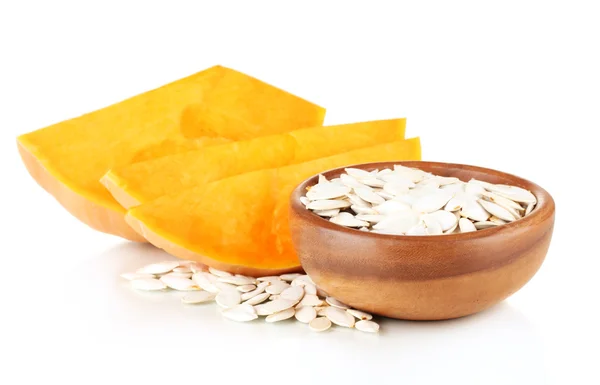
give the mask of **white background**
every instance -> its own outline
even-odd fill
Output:
[[[277,379],[292,384],[300,381],[370,384],[544,384],[598,384],[598,303],[598,149],[597,132],[600,127],[600,15],[593,1],[416,2],[250,1],[138,2],[0,1],[0,133],[2,268],[0,311],[0,384],[15,384],[56,380],[62,383],[203,383],[273,383]],[[555,233],[547,259],[538,274],[519,292],[495,308],[475,316],[442,323],[383,322],[381,335],[369,335],[339,328],[327,334],[312,333],[300,324],[238,324],[222,320],[214,306],[183,307],[175,296],[134,294],[117,274],[166,257],[162,252],[92,231],[69,215],[29,177],[16,152],[15,136],[102,107],[216,64],[233,67],[325,106],[328,124],[395,117],[408,117],[408,136],[421,136],[424,160],[459,162],[495,168],[533,180],[553,194],[557,205]]]

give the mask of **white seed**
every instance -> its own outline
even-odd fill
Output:
[[[133,288],[137,290],[151,291],[167,289],[167,285],[161,281],[157,279],[153,278],[144,278],[142,279],[135,279],[130,281]]]
[[[260,282],[277,282],[281,280],[279,276],[264,276],[266,277],[261,277],[257,278],[257,281]]]
[[[225,290],[220,292],[216,295],[215,300],[218,305],[224,308],[231,308],[241,303],[241,297],[240,293],[236,290]]]
[[[364,184],[370,187],[378,188],[382,188],[385,184],[385,182],[377,178],[370,178],[366,179],[361,179],[360,181]]]
[[[321,184],[313,186],[306,194],[307,198],[312,201],[319,200],[335,199],[336,198],[342,197],[351,192],[351,188],[347,186],[330,183],[325,184]]]
[[[295,312],[295,318],[300,322],[304,323],[308,323],[317,317],[317,313],[314,307],[306,306],[305,307],[301,307],[296,309]]]
[[[298,307],[309,306],[320,306],[323,304],[323,300],[322,300],[316,295],[305,294],[303,298],[298,305]]]
[[[302,196],[301,198],[300,196],[300,202],[305,206],[307,206],[310,202],[310,201],[306,196]]]
[[[440,235],[444,232],[443,231],[441,224],[439,223],[435,217],[431,216],[431,214],[426,214],[421,217],[421,219],[425,225],[425,228],[426,234],[431,235]],[[453,214],[449,213],[451,215],[455,218]]]
[[[233,307],[226,309],[222,311],[222,315],[227,318],[234,321],[240,322],[244,322],[251,321],[258,318],[255,309],[251,305],[245,304],[240,304]]]
[[[441,186],[456,184],[457,183],[461,181],[458,178],[454,177],[450,177],[436,176],[435,179],[439,184]]]
[[[281,292],[280,297],[281,298],[299,302],[303,297],[306,289],[301,286],[290,286]]]
[[[384,191],[376,191],[376,193],[382,197],[387,200],[391,200],[391,199],[395,198],[395,196]]]
[[[204,272],[208,271],[208,267],[207,266],[196,262],[192,262],[189,266],[189,267],[192,272],[193,273]]]
[[[330,218],[330,222],[343,226],[350,227],[360,227],[369,226],[368,222],[355,218],[352,214],[344,212],[337,216]]]
[[[395,181],[391,181],[393,182],[388,182],[383,186],[383,190],[388,193],[394,196],[402,195],[408,193],[409,189],[409,188],[414,187],[414,183],[410,182],[411,186],[407,184]]]
[[[358,214],[367,215],[376,215],[379,213],[370,207],[366,207],[353,205],[352,204],[351,209]]]
[[[280,298],[280,295],[278,294],[274,295],[270,295],[269,299],[270,301],[275,300]]]
[[[171,288],[175,290],[183,291],[194,290],[199,290],[200,288],[194,281],[188,278],[176,277],[177,276],[164,275],[160,279],[164,284]]]
[[[139,279],[152,279],[156,277],[152,274],[129,273],[124,273],[120,275],[123,278],[130,281],[132,280]]]
[[[443,231],[446,231],[451,229],[457,225],[457,217],[452,213],[448,211],[443,210],[439,210],[432,213],[428,214],[428,216],[434,218],[440,224]]]
[[[362,199],[370,203],[376,204],[380,204],[386,201],[385,200],[385,199],[379,195],[375,193],[372,189],[355,187],[357,188],[354,188],[354,192]]]
[[[325,217],[333,217],[339,214],[340,213],[340,209],[334,209],[330,210],[326,210],[314,211],[314,213],[320,216]]]
[[[192,270],[187,266],[180,266],[173,269],[174,274],[175,273],[192,273]]]
[[[464,193],[465,191],[465,183],[461,181],[457,183],[444,185],[440,187],[442,189],[451,193]]]
[[[299,286],[303,286],[307,283],[313,284],[314,286],[314,283],[311,278],[307,275],[304,275],[297,278],[292,281],[291,285],[294,286],[298,285]]]
[[[318,179],[318,184],[324,184],[329,183],[329,182],[325,176],[321,174],[319,174]]]
[[[529,215],[532,211],[535,205],[535,203],[529,203],[527,206],[525,213],[525,216]]]
[[[227,277],[232,275],[231,273],[213,268],[211,267],[208,268],[208,269],[210,273],[218,277]]]
[[[362,320],[357,322],[356,321],[355,327],[357,330],[365,332],[377,333],[379,330],[379,325],[376,323],[372,321],[368,320]]]
[[[495,216],[503,220],[511,222],[516,219],[509,210],[495,203],[480,199],[478,201],[486,211]]]
[[[201,290],[197,291],[191,292],[185,295],[181,298],[182,303],[189,304],[196,304],[201,303],[210,302],[214,300],[216,296],[216,294]]]
[[[368,179],[374,177],[372,176],[374,175],[367,171],[361,169],[355,168],[345,168],[346,173],[354,178],[359,179],[357,180],[364,179]]]
[[[475,222],[474,225],[477,230],[479,230],[499,226],[499,224],[491,221],[485,221],[481,222]]]
[[[348,309],[351,307],[347,305],[336,299],[332,297],[328,297],[327,296],[326,301],[330,306],[336,307],[342,309]]]
[[[309,327],[312,331],[319,332],[325,331],[331,327],[331,321],[326,317],[319,317],[314,319],[309,323]]]
[[[279,299],[271,301],[255,306],[256,313],[259,315],[270,315],[285,310],[294,306],[296,302],[290,300],[283,299]]]
[[[283,281],[278,281],[280,282],[274,282],[270,285],[266,287],[265,291],[270,294],[279,294],[290,286],[291,285]]]
[[[249,284],[245,285],[239,286],[238,285],[237,290],[243,293],[251,292],[252,291],[256,289],[256,285],[252,284]]]
[[[482,199],[495,203],[501,206],[506,208],[520,211],[524,210],[522,206],[514,201],[503,197],[494,193],[488,192],[487,191],[482,195]]]
[[[304,288],[304,293],[311,295],[317,295],[317,291],[316,286],[310,283],[306,283],[303,288]]]
[[[192,273],[183,273],[175,272],[171,272],[160,276],[162,277],[160,278],[169,276],[170,277],[175,277],[189,279],[192,277]]]
[[[265,318],[265,321],[271,323],[277,322],[288,319],[294,317],[295,312],[295,308],[289,308],[282,311],[269,315]]]
[[[403,211],[410,210],[411,206],[403,202],[392,200],[388,200],[381,204],[372,207],[378,214],[388,215]]]
[[[319,307],[315,307],[316,312],[317,310],[317,315],[325,317],[326,315],[326,309],[330,306],[317,306]]]
[[[448,192],[444,190],[436,190],[423,196],[422,196],[413,204],[412,208],[419,212],[426,213],[430,213],[438,210],[444,207],[451,198],[452,198],[453,194]]]
[[[466,202],[460,212],[461,216],[466,217],[475,221],[487,221],[490,215],[481,205],[478,201],[469,199]]]
[[[167,273],[171,271],[175,268],[179,266],[179,262],[175,261],[163,261],[163,262],[151,264],[143,267],[137,270],[136,273],[141,274],[154,274],[154,275]]]
[[[360,182],[355,178],[351,176],[346,174],[343,174],[339,176],[342,183],[343,184],[351,188],[363,187],[367,187],[365,185]]]
[[[537,201],[535,197],[531,192],[524,189],[516,186],[500,185],[490,185],[487,189],[505,198],[521,203],[536,203]]]
[[[374,317],[372,315],[359,310],[353,309],[347,309],[347,312],[353,316],[360,320],[370,320]]]
[[[407,235],[415,236],[428,235],[427,227],[426,227],[425,223],[419,223],[407,231],[406,234]]]
[[[465,192],[466,192],[471,195],[478,198],[482,196],[486,191],[485,190],[488,186],[492,186],[492,185],[486,182],[480,181],[473,179],[472,179],[466,184],[465,188]]]
[[[219,281],[218,281],[214,283],[214,284],[220,292],[221,291],[230,290],[237,291],[237,286],[227,283]]]
[[[508,222],[494,216],[491,216],[488,220],[498,225],[504,224],[508,223]]]
[[[406,211],[401,211],[388,216],[383,220],[372,226],[374,230],[383,230],[389,233],[394,234],[403,234],[405,233],[419,222],[419,214],[411,210],[404,210]]]
[[[477,230],[473,223],[469,220],[466,218],[461,218],[458,223],[459,223],[460,232],[463,233],[471,232]]]
[[[204,290],[212,293],[216,293],[219,291],[215,284],[217,282],[217,278],[211,274],[203,272],[198,272],[192,275],[192,279],[200,288]]]
[[[255,280],[251,278],[242,276],[228,276],[224,277],[219,277],[218,280],[220,282],[229,283],[238,286],[254,284]]]
[[[270,294],[266,293],[261,293],[243,302],[245,304],[253,305],[257,305],[267,300],[270,296]]]
[[[336,200],[322,200],[312,201],[307,207],[307,209],[320,211],[325,210],[339,209],[348,207],[352,204],[347,200],[343,200],[340,199]]]
[[[301,276],[303,276],[303,274],[295,273],[287,273],[289,274],[284,274],[280,275],[280,279],[287,282],[290,282],[297,278]]]
[[[328,307],[326,310],[326,317],[333,323],[339,326],[346,327],[353,327],[355,323],[355,318],[344,310],[336,307]]]

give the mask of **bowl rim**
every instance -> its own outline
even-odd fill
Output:
[[[356,236],[374,239],[383,239],[390,240],[395,239],[405,241],[409,240],[429,242],[450,241],[465,241],[483,238],[521,227],[527,227],[540,220],[542,216],[554,213],[555,209],[554,199],[545,189],[531,181],[513,174],[489,168],[466,164],[429,161],[411,161],[400,160],[394,161],[360,163],[329,169],[309,177],[295,187],[289,199],[290,208],[300,218],[332,231],[340,233],[349,233]],[[346,168],[372,169],[379,168],[388,168],[398,165],[417,168],[424,164],[436,167],[455,168],[481,172],[487,174],[493,174],[518,180],[520,186],[527,185],[527,189],[533,193],[537,200],[536,206],[530,214],[512,222],[494,227],[467,233],[432,235],[425,236],[385,234],[364,231],[339,225],[321,217],[305,207],[300,201],[307,187],[317,183],[319,175],[323,175],[327,177],[332,174],[339,174]]]

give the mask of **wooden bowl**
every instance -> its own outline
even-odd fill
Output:
[[[537,206],[528,216],[511,223],[470,233],[433,236],[400,236],[364,232],[334,224],[306,209],[299,199],[306,192],[306,188],[317,183],[318,176],[311,177],[296,188],[291,197],[290,225],[293,242],[303,268],[320,288],[330,295],[355,308],[383,316],[411,320],[437,320],[457,318],[479,312],[505,299],[523,287],[537,272],[544,260],[552,237],[555,213],[555,205],[552,197],[538,185],[513,175],[489,169],[466,165],[419,161],[401,162],[365,163],[354,167],[368,170],[390,168],[395,164],[418,168],[441,176],[456,177],[464,181],[474,178],[492,183],[514,185],[530,190],[538,200]],[[344,172],[344,167],[322,173],[331,180]]]

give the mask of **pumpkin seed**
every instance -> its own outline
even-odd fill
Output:
[[[347,305],[336,299],[332,297],[328,297],[327,296],[326,301],[330,306],[336,307],[342,309],[347,309],[351,308]]]
[[[309,327],[312,331],[319,332],[325,331],[331,327],[331,321],[326,317],[319,317],[314,319],[309,323]]]
[[[208,268],[208,269],[210,273],[218,277],[225,277],[232,276],[232,274],[228,272],[219,270],[211,267]]]
[[[196,284],[198,286],[202,289],[212,293],[216,293],[220,290],[215,286],[217,279],[214,275],[208,273],[202,272],[198,272],[192,275],[192,279]]]
[[[355,328],[358,330],[365,332],[377,333],[379,330],[379,325],[376,323],[372,321],[368,320],[362,320],[357,322],[356,321]]]
[[[461,233],[465,233],[475,231],[477,230],[474,224],[469,220],[465,218],[461,218],[458,222],[460,231]]]
[[[267,300],[270,296],[270,294],[266,293],[261,293],[243,302],[245,304],[253,305],[257,305]]]
[[[214,300],[216,296],[216,294],[201,290],[197,291],[191,292],[185,295],[181,298],[182,303],[189,304],[196,304],[201,303],[210,302]]]
[[[287,282],[281,281],[277,281],[279,282],[274,282],[270,285],[266,287],[265,291],[270,294],[279,294],[289,287],[291,286]]]
[[[252,291],[256,289],[256,285],[252,284],[245,284],[247,285],[242,285],[237,287],[237,290],[243,293],[246,293]]]
[[[310,322],[317,317],[317,313],[314,307],[306,306],[300,308],[295,310],[295,318],[300,322],[304,323],[308,323]]]
[[[179,262],[175,261],[163,261],[163,262],[147,265],[137,270],[136,273],[141,274],[152,274],[154,275],[167,273],[179,266]]]
[[[322,200],[312,201],[306,207],[311,210],[321,211],[326,210],[339,209],[349,207],[352,205],[348,200],[344,200],[338,199],[340,200]]]
[[[350,328],[354,326],[355,322],[355,318],[344,310],[336,307],[331,306],[326,309],[325,313],[327,318],[334,324],[344,327],[348,327]]]
[[[374,317],[372,315],[359,310],[353,309],[347,309],[346,311],[353,316],[360,320],[370,320]]]
[[[265,318],[265,321],[271,323],[277,322],[288,319],[294,317],[295,313],[295,309],[293,308],[289,308],[282,311],[269,315]]]
[[[270,315],[293,307],[297,303],[294,301],[283,299],[279,299],[271,301],[255,306],[256,313],[259,315]]]
[[[194,281],[188,278],[173,276],[168,274],[161,277],[160,280],[166,285],[171,288],[175,290],[184,291],[195,290],[199,290],[200,288]]]
[[[220,306],[224,308],[231,308],[241,303],[241,297],[240,293],[236,290],[223,290],[218,293],[215,298],[216,303]]]
[[[255,280],[251,278],[242,276],[227,276],[223,277],[219,277],[217,281],[232,284],[238,286],[254,284]]]
[[[280,297],[281,298],[291,300],[298,302],[302,299],[305,293],[305,287],[299,286],[290,286],[281,292]],[[315,295],[316,293],[316,288],[315,290]]]

